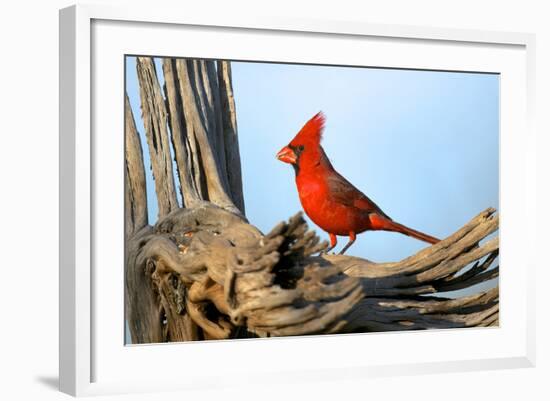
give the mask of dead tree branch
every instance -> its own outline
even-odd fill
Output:
[[[166,123],[167,115],[163,96],[161,92],[156,73],[155,66],[152,59],[147,57],[137,57],[137,68],[140,91],[142,113],[146,134],[155,184],[159,213],[159,217],[166,216],[169,212],[178,208],[172,166],[168,132]]]
[[[126,227],[125,232],[127,237],[148,224],[145,174],[142,149],[133,114],[129,102],[127,94],[125,97],[125,160],[126,164],[125,173],[125,223]]]

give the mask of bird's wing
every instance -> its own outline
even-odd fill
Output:
[[[376,213],[391,220],[391,218],[384,213],[377,204],[369,198],[338,173],[334,171],[334,174],[330,174],[327,179],[327,183],[329,190],[329,196],[334,201],[347,206],[354,207],[367,213]]]

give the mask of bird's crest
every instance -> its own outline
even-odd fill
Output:
[[[320,111],[307,122],[293,139],[290,144],[295,146],[307,144],[311,144],[318,145],[321,141],[325,123],[325,118],[324,114]]]

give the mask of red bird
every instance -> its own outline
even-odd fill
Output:
[[[349,236],[349,241],[339,254],[343,254],[356,241],[356,234],[369,230],[381,230],[398,232],[432,244],[437,243],[438,239],[407,227],[394,221],[387,215],[370,199],[355,187],[334,169],[320,144],[325,121],[324,115],[320,112],[307,122],[290,143],[279,151],[276,156],[279,160],[292,165],[295,171],[296,183],[300,200],[305,212],[313,222],[329,234],[330,238],[330,247],[327,252],[333,249],[337,243],[337,236]]]

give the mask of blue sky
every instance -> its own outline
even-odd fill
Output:
[[[233,62],[233,85],[235,94],[246,209],[248,219],[264,232],[301,209],[291,167],[275,159],[276,152],[289,142],[306,121],[321,109],[326,115],[326,128],[322,145],[337,170],[373,200],[395,221],[440,238],[450,235],[479,212],[490,206],[499,208],[499,75],[386,69]],[[349,254],[377,261],[399,260],[426,246],[423,242],[396,233],[368,232],[359,235]],[[127,58],[127,88],[139,132],[143,133],[134,58]],[[149,160],[146,156],[146,163],[150,222],[156,221],[157,210]],[[310,225],[323,238],[329,237],[310,221]],[[339,237],[338,251],[348,238]],[[157,71],[162,82],[162,70],[158,64]]]

